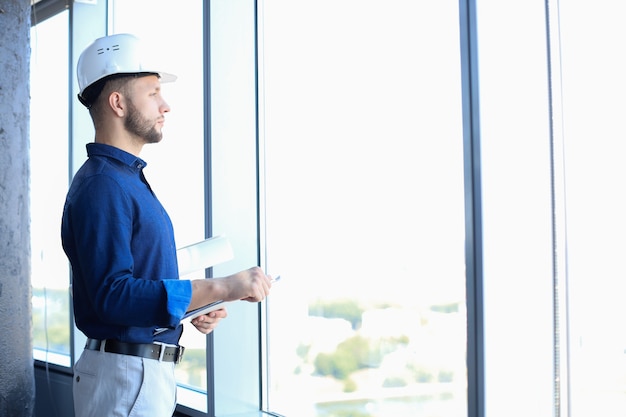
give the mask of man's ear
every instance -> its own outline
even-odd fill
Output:
[[[120,93],[115,91],[110,93],[108,103],[111,108],[115,113],[119,117],[123,117],[125,113],[126,106],[124,96]]]

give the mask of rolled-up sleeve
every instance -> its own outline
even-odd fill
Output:
[[[163,284],[165,288],[167,296],[167,309],[170,319],[169,327],[176,327],[186,312],[191,301],[192,293],[192,289],[191,282],[187,280],[164,280]]]

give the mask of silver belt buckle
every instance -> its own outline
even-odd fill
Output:
[[[181,346],[178,346],[177,350],[177,354],[174,363],[176,364],[180,363],[182,360],[185,348],[186,347]]]
[[[174,348],[176,353],[176,357],[174,359],[174,363],[177,364],[181,362],[185,347],[181,346],[172,345],[160,342],[152,342],[156,345],[160,346],[159,356],[158,361],[162,362],[164,357],[166,348],[170,347]]]

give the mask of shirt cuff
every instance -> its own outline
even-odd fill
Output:
[[[172,327],[173,326],[177,326],[185,313],[191,301],[192,295],[192,286],[190,280],[179,280],[174,279],[170,280],[163,280],[162,282],[165,288],[167,296],[167,310],[170,317]]]

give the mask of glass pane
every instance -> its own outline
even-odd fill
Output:
[[[70,365],[70,325],[69,266],[61,245],[60,236],[60,221],[68,185],[68,93],[68,12],[65,11],[31,28],[31,122],[30,126],[31,190],[31,221],[33,340],[35,358],[66,366]]]
[[[626,31],[621,18],[621,2],[601,0],[591,8],[577,2],[561,2],[559,8],[561,25],[565,174],[566,192],[570,335],[567,347],[570,353],[570,416],[583,417],[596,414],[600,403],[605,417],[615,417],[623,415],[626,408],[626,334],[623,330],[626,311],[623,295],[626,290],[625,269],[623,257],[626,252],[626,194],[624,183],[626,176],[624,126],[626,83],[624,76],[626,65],[621,55],[626,37]]]
[[[393,0],[380,7],[380,2],[265,0],[262,10],[262,85],[263,89],[267,271],[281,274],[283,281],[275,286],[268,302],[268,409],[284,416],[465,416],[467,412],[466,332],[462,134],[458,1],[423,2]]]
[[[163,141],[157,145],[144,147],[141,157],[147,161],[146,177],[172,219],[179,248],[199,241],[205,238],[204,169],[203,57],[203,2],[199,0],[185,2],[185,6],[181,7],[179,2],[172,0],[137,0],[132,2],[114,1],[112,34],[125,32],[134,34],[158,50],[155,60],[163,65],[164,71],[174,73],[178,78],[174,83],[162,85],[164,97],[172,109],[167,115]],[[200,333],[191,325],[186,325],[180,344],[186,347],[184,360],[176,369],[178,383],[192,390],[179,390],[178,403],[206,411],[206,336]],[[194,394],[198,390],[202,392],[201,397]],[[197,277],[197,273],[184,278]],[[200,271],[199,276],[204,278],[204,273]]]
[[[484,387],[476,387],[484,390],[484,415],[517,417],[554,415],[555,395],[553,261],[550,119],[545,6],[543,2],[518,2],[518,8],[488,0],[478,2],[476,9],[480,100],[480,146],[482,253],[482,301],[484,333],[482,338],[484,357]],[[519,401],[521,392],[533,401]]]

